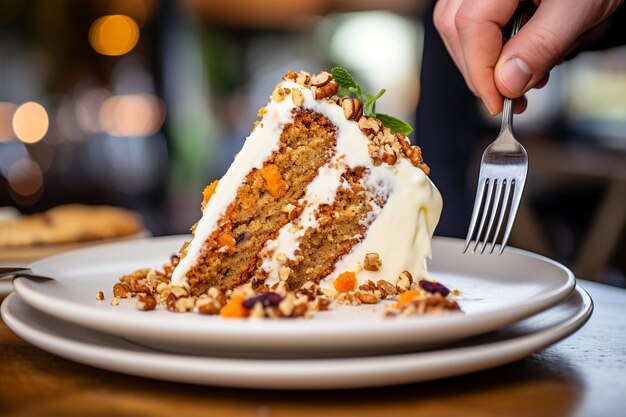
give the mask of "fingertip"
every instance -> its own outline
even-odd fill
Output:
[[[487,101],[489,100],[482,99],[482,102],[484,106],[488,113],[492,116],[497,116],[502,110],[502,103],[498,103]]]
[[[497,64],[494,70],[495,74],[496,85],[499,91],[506,97],[515,98],[519,97],[527,91],[533,75],[531,70],[527,63],[520,58],[514,57],[499,64]]]

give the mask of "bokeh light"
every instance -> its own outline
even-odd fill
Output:
[[[104,131],[113,136],[148,136],[157,132],[163,124],[164,116],[164,112],[162,103],[156,96],[148,94],[130,94],[113,96],[104,101],[100,110],[100,124]]]
[[[49,121],[47,113],[45,109],[41,104],[33,102],[27,102],[18,107],[13,116],[12,126],[16,137],[25,143],[35,143],[42,139],[48,131]]]
[[[92,133],[101,132],[102,130],[100,124],[98,115],[101,107],[105,100],[110,97],[110,92],[103,88],[92,88],[79,95],[79,96],[74,105],[76,122],[83,131]]]
[[[100,54],[110,56],[118,56],[123,55],[131,51],[136,45],[139,39],[139,28],[136,22],[131,17],[121,14],[102,16],[93,23],[89,31],[89,41],[93,49]]]
[[[55,116],[57,130],[59,131],[61,141],[77,142],[83,139],[85,131],[81,127],[77,121],[75,103],[73,100],[68,99],[64,99],[59,105],[57,109],[56,118]]]
[[[21,159],[12,164],[8,171],[8,181],[10,189],[16,194],[22,196],[30,196],[35,194],[43,188],[43,179],[40,167],[34,162],[28,159]]]
[[[0,102],[0,142],[6,142],[14,138],[14,135],[12,125],[13,116],[17,108],[15,104],[7,102]]]

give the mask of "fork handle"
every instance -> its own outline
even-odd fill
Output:
[[[506,130],[512,132],[512,128],[513,110],[514,99],[511,99],[505,96],[502,115],[502,119],[501,132]],[[514,20],[511,32],[509,39],[513,37],[518,32],[522,25],[522,21],[524,16],[524,12],[526,8],[524,3],[527,3],[523,0],[522,0],[519,5],[514,14]]]

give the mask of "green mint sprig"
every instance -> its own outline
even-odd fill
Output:
[[[361,87],[347,70],[341,67],[333,67],[331,71],[332,76],[339,85],[339,89],[337,95],[341,97],[349,97],[358,98],[363,104],[363,114],[368,117],[376,117],[393,133],[399,133],[408,135],[414,130],[409,124],[398,118],[389,115],[376,112],[375,108],[376,102],[386,91],[385,89],[380,90],[375,96],[368,94],[364,95]]]

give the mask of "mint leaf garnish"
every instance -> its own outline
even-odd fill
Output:
[[[376,117],[383,122],[384,126],[388,127],[392,133],[399,133],[403,134],[407,137],[414,129],[407,123],[402,120],[392,116],[385,114],[381,113],[377,113],[375,117]]]
[[[386,90],[382,88],[376,96],[372,96],[371,94],[367,94],[363,107],[363,113],[368,117],[375,117],[376,115],[375,108],[376,100],[380,98],[385,92]]]
[[[390,129],[392,133],[400,133],[408,136],[413,130],[411,126],[402,120],[386,114],[376,113],[376,101],[387,91],[383,88],[374,96],[367,93],[364,98],[361,86],[357,83],[353,76],[345,69],[341,67],[333,67],[331,71],[332,76],[339,85],[339,89],[337,93],[338,97],[352,97],[356,96],[363,104],[363,114],[367,117],[377,117],[386,127]]]
[[[348,88],[341,86],[340,86],[337,93],[337,96],[342,97],[349,97],[352,93],[352,91]]]
[[[331,69],[331,74],[340,87],[340,92],[343,88],[344,92],[348,92],[355,93],[358,98],[362,100],[362,90],[360,85],[356,81],[352,75],[345,69],[341,67],[335,67]],[[351,94],[346,94],[347,97]]]

